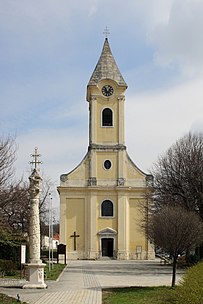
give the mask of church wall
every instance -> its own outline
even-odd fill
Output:
[[[127,158],[126,162],[127,176],[128,179],[138,179],[145,180],[145,176],[139,171],[138,170]]]
[[[146,258],[146,247],[148,243],[145,238],[144,232],[142,230],[140,226],[143,216],[140,205],[142,205],[143,201],[143,199],[137,198],[130,198],[129,201],[129,220],[130,224],[129,231],[129,241],[130,239],[129,246],[129,256],[132,258],[141,259]]]
[[[74,258],[76,254],[76,250],[74,253],[74,238],[70,236],[73,235],[74,231],[81,236],[76,240],[77,246],[77,252],[80,257],[81,253],[85,251],[85,227],[84,223],[85,207],[85,199],[83,198],[67,198],[66,201],[66,216],[67,214],[66,221],[67,219],[66,226],[67,224],[66,232],[67,230],[66,236],[66,240],[67,250],[69,253],[69,258]]]
[[[89,179],[88,178],[88,169],[87,171],[88,165],[88,155],[86,155],[82,162],[73,170],[67,175],[68,178],[65,183],[66,183],[67,186],[85,186],[85,180]]]
[[[135,165],[130,161],[127,155],[126,154],[126,159],[125,163],[126,167],[126,186],[133,187],[146,187],[146,175],[145,175],[137,169]]]
[[[106,179],[104,180],[111,179],[117,179],[117,154],[114,152],[98,152],[97,155],[96,160],[97,158],[97,178],[100,179]],[[106,160],[110,160],[112,164],[111,168],[107,170],[107,169],[104,168],[104,161]]]
[[[107,227],[111,228],[115,230],[117,230],[117,219],[116,217],[110,218],[100,218],[102,217],[98,218],[97,229],[98,231],[103,229]]]

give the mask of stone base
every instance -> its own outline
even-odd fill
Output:
[[[47,285],[45,283],[41,284],[42,283],[38,284],[33,284],[29,282],[22,286],[23,289],[46,289],[47,287]]]
[[[44,268],[46,264],[40,263],[30,263],[28,264],[24,264],[24,265],[26,269],[26,279],[28,282],[21,288],[26,289],[43,289],[47,288],[47,286],[44,282]]]

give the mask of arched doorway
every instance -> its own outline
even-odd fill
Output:
[[[112,238],[103,238],[101,239],[102,251],[102,256],[113,257],[114,241],[114,239]]]

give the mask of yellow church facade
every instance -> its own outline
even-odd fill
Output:
[[[154,259],[154,250],[147,237],[140,227],[143,215],[140,206],[148,203],[146,199],[147,193],[151,190],[152,176],[144,173],[135,165],[128,155],[125,144],[124,127],[124,115],[125,93],[127,86],[119,70],[111,51],[108,39],[106,37],[101,55],[87,86],[87,100],[89,104],[89,144],[87,153],[79,165],[69,173],[61,175],[58,189],[60,196],[60,242],[66,245],[67,259],[98,259],[104,257],[111,257],[117,259]]]

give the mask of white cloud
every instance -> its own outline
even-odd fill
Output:
[[[60,185],[60,174],[67,173],[77,166],[86,154],[88,142],[88,130],[83,126],[79,131],[73,128],[59,129],[35,129],[27,133],[17,136],[16,141],[18,146],[17,155],[17,159],[15,164],[16,170],[16,177],[21,179],[22,175],[24,180],[28,181],[32,166],[28,163],[32,160],[31,153],[32,155],[36,146],[41,156],[39,160],[43,162],[39,166],[42,177],[50,179],[54,186],[52,190],[53,201],[57,216],[58,216],[59,200],[59,196],[55,189]]]
[[[53,130],[55,129],[36,129],[30,132],[17,137],[18,151],[18,156],[16,164],[17,170],[17,175],[20,176],[23,174],[26,175],[30,172],[30,167],[29,163],[30,159],[30,156],[33,152],[35,147],[38,147],[43,163],[41,167],[45,175],[49,176],[55,181],[59,182],[59,178],[62,173],[66,173],[71,170],[79,163],[85,154],[87,150],[88,138],[88,131],[84,127],[78,131],[74,127],[70,128]]]
[[[168,22],[162,22],[155,27],[151,33],[150,39],[156,49],[156,62],[162,65],[167,65],[174,64],[179,66],[184,76],[195,77],[203,72],[203,37],[202,33],[203,23],[203,4],[202,0],[175,0],[171,8]]]
[[[157,161],[157,157],[167,149],[179,138],[189,131],[203,132],[203,97],[202,84],[203,78],[195,81],[182,84],[164,91],[150,92],[143,94],[138,94],[130,97],[126,101],[126,140],[131,156],[137,164],[139,166],[144,170],[149,170],[154,162]]]
[[[89,0],[89,4],[87,5],[89,9],[89,16],[92,16],[96,14],[98,10],[98,5],[97,0]]]

